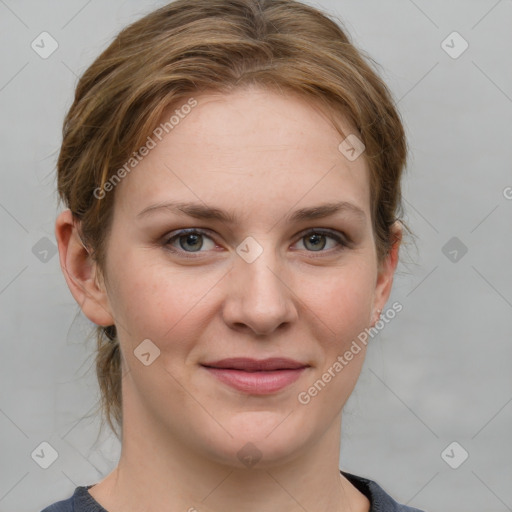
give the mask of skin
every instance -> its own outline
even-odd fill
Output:
[[[337,149],[342,138],[319,108],[299,96],[252,87],[226,94],[195,95],[199,105],[167,135],[115,189],[115,210],[103,275],[79,240],[69,209],[60,214],[55,225],[61,264],[69,289],[87,317],[98,325],[116,324],[123,358],[123,411],[122,452],[118,467],[88,491],[109,512],[173,510],[221,511],[230,510],[278,512],[369,511],[369,500],[339,473],[340,430],[343,406],[353,390],[364,362],[365,346],[306,406],[298,402],[298,394],[308,389],[348,349],[355,338],[378,319],[376,308],[384,309],[391,290],[402,232],[399,223],[393,227],[397,238],[387,258],[378,265],[370,214],[369,175],[364,155],[351,162]],[[256,358],[288,357],[310,365],[295,383],[271,395],[250,395],[227,386],[201,367],[200,363],[235,356]],[[138,219],[139,212],[152,205],[172,200],[195,202],[231,212],[237,221],[232,225],[213,219],[198,219],[163,208]],[[363,220],[348,211],[319,219],[290,222],[285,217],[297,209],[347,200],[365,212]],[[235,250],[248,235],[254,238],[264,251],[253,263],[246,262]],[[160,349],[160,355],[147,367],[134,355],[135,348],[147,338]],[[347,235],[351,242],[345,247],[327,234],[314,246],[305,230],[330,229]],[[262,456],[252,469],[242,464],[236,453],[250,441]],[[166,245],[167,239],[183,228],[201,228],[209,231],[201,240],[178,238]],[[357,133],[345,122],[345,133]]]

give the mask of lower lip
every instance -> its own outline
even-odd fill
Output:
[[[261,395],[273,393],[279,391],[294,382],[299,378],[306,367],[295,369],[250,372],[238,370],[203,367],[218,379],[236,389],[242,392]]]

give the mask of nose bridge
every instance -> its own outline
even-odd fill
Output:
[[[268,334],[284,323],[291,322],[296,316],[296,311],[294,306],[293,295],[284,281],[283,262],[280,261],[278,251],[273,247],[272,237],[261,238],[257,240],[252,237],[247,237],[236,249],[237,255],[231,275],[231,283],[230,290],[226,298],[225,319],[232,327],[239,327],[243,324],[258,334]]]

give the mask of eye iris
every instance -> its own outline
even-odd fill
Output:
[[[194,252],[202,247],[202,235],[200,234],[195,234],[189,233],[191,234],[187,234],[180,237],[180,246],[185,250],[191,247],[185,247],[182,242],[183,239],[186,239],[186,243],[192,242],[191,243],[191,245],[196,245],[196,247],[192,247],[193,251],[191,252]]]
[[[316,233],[304,237],[306,238],[306,242],[305,246],[307,247],[308,243],[312,241],[314,250],[318,249],[323,249],[325,246],[325,235]],[[323,240],[323,244],[321,243]]]
[[[178,237],[180,247],[187,252],[198,252],[203,246],[203,235],[198,232],[192,232],[190,233],[186,233]],[[325,248],[327,235],[318,232],[316,233],[312,233],[303,237],[307,249],[311,249],[314,251],[320,251]],[[186,242],[183,242],[184,238]]]

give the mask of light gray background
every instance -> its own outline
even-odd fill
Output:
[[[512,509],[512,378],[511,374],[512,280],[511,264],[512,172],[512,1],[325,0],[316,4],[341,17],[354,42],[382,65],[381,72],[393,92],[406,125],[411,151],[404,187],[406,220],[418,237],[417,246],[405,250],[388,307],[396,299],[404,305],[403,311],[373,340],[359,383],[345,409],[341,461],[342,469],[374,479],[399,501],[431,511],[500,512]],[[70,105],[78,77],[122,27],[165,2],[110,0],[28,1],[0,0],[0,92],[2,157],[0,200],[0,321],[2,356],[0,360],[0,512],[37,512],[50,503],[70,496],[76,486],[96,483],[114,467],[118,446],[106,428],[97,440],[99,421],[87,417],[98,396],[93,364],[94,341],[85,339],[92,325],[80,314],[62,276],[57,255],[33,252],[33,246],[46,236],[55,246],[54,223],[57,213],[54,174],[63,118]],[[42,31],[48,31],[60,45],[55,53],[43,60],[30,46]],[[40,468],[30,455],[44,440],[58,451],[58,459],[47,469]],[[469,48],[455,60],[440,45],[455,30],[469,43]],[[453,440],[462,446],[449,453],[455,462],[464,448],[470,456],[458,469],[452,469],[440,455]],[[467,247],[467,253],[454,262],[441,250],[453,236]]]

